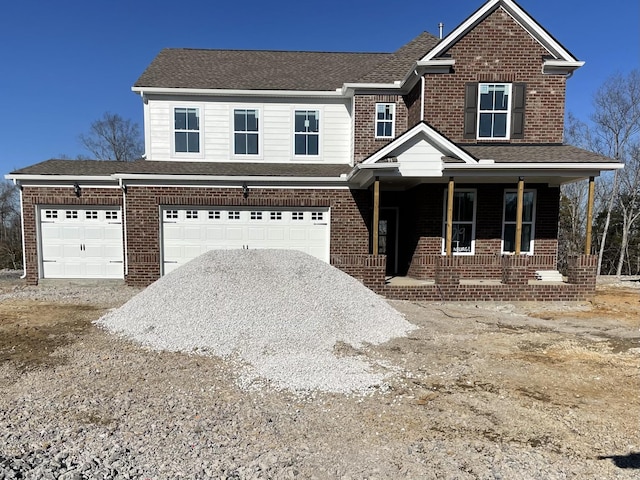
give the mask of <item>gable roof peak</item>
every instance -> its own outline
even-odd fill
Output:
[[[502,8],[518,23],[539,43],[548,51],[554,60],[570,63],[576,68],[585,63],[579,61],[543,27],[521,7],[513,0],[489,0],[478,9],[443,39],[426,55],[421,59],[425,61],[432,60],[445,52],[459,40],[497,9]]]

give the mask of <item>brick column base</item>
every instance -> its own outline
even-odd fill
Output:
[[[448,256],[442,256],[437,260],[435,275],[435,283],[442,285],[459,285],[460,277],[460,262],[459,257]]]
[[[528,284],[528,281],[533,278],[533,272],[530,263],[530,259],[528,255],[505,255],[502,259],[502,283],[509,285],[524,285]]]

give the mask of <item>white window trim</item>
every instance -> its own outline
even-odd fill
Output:
[[[477,189],[471,188],[454,188],[454,194],[460,192],[470,192],[474,193],[473,213],[471,239],[471,252],[455,252],[452,244],[452,254],[461,256],[470,255],[475,255],[476,229],[477,215],[477,206],[478,200]],[[447,210],[448,188],[445,188],[444,192],[443,213],[443,218],[442,243],[442,247],[441,251],[442,255],[446,255],[446,244]]]
[[[512,102],[513,104],[512,91],[513,93],[512,83],[498,82],[482,82],[478,84],[476,122],[476,140],[509,140],[511,132]],[[506,86],[508,87],[508,93],[509,103],[506,112],[507,117],[506,120],[506,133],[504,137],[496,137],[492,136],[488,137],[482,137],[479,135],[480,131],[480,119],[481,113],[504,113],[504,110],[481,110],[480,106],[481,98],[481,89],[483,85]]]
[[[322,121],[324,116],[320,109],[317,106],[313,107],[295,106],[292,111],[291,122],[292,127],[291,146],[292,157],[299,159],[311,159],[316,160],[322,157],[322,136],[323,128]],[[313,133],[295,132],[295,118],[296,112],[303,112],[315,111],[318,116],[318,133]],[[296,133],[301,134],[309,135],[309,134],[318,136],[318,155],[306,154],[296,154],[295,149],[295,139]]]
[[[233,105],[230,109],[230,127],[231,141],[230,139],[231,154],[232,158],[238,159],[255,160],[264,158],[263,137],[263,110],[260,106],[254,105]],[[246,132],[236,132],[235,127],[235,112],[238,110],[255,110],[257,115],[258,123],[258,131],[249,133],[258,133],[258,154],[235,154],[235,133],[248,133]]]
[[[535,249],[535,230],[536,216],[537,194],[537,189],[525,189],[523,193],[533,193],[532,222],[523,222],[523,226],[526,223],[531,225],[531,237],[530,248],[528,252],[521,251],[521,254],[534,255]],[[504,245],[505,243],[505,226],[507,223],[505,219],[506,215],[506,193],[517,193],[517,189],[505,189],[503,195],[503,209],[502,222],[501,245],[501,253],[505,255],[514,255],[515,251],[505,251]],[[509,224],[516,224],[516,222],[509,222]]]
[[[197,158],[204,158],[204,104],[182,103],[170,105],[170,114],[171,158],[188,158],[192,159]],[[176,152],[175,143],[175,135],[176,131],[175,124],[175,110],[179,108],[192,109],[198,109],[199,121],[199,152]]]
[[[391,102],[378,102],[375,104],[374,119],[374,132],[375,138],[382,139],[391,139],[395,138],[396,111],[396,104]],[[378,126],[379,122],[389,123],[387,120],[379,120],[377,115],[378,113],[378,105],[388,105],[392,106],[393,112],[392,110],[391,131],[391,136],[378,136]]]

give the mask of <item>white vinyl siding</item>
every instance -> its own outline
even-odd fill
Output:
[[[158,161],[186,158],[173,152],[173,106],[196,106],[200,107],[201,151],[198,155],[188,153],[187,158],[198,161],[225,162],[260,161],[278,163],[296,162],[341,163],[349,163],[351,159],[352,124],[349,100],[339,99],[308,100],[300,101],[283,99],[279,101],[263,98],[250,103],[243,99],[220,99],[214,98],[199,102],[181,102],[177,96],[166,100],[151,96],[148,101],[145,129],[145,138],[150,139],[146,148],[146,159]],[[233,113],[235,109],[259,109],[260,135],[259,155],[234,155],[234,146]],[[318,111],[320,119],[320,136],[319,155],[307,156],[296,156],[294,146],[294,114],[296,110]]]

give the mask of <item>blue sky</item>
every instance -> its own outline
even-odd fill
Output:
[[[130,88],[161,48],[169,47],[391,52],[425,30],[437,35],[438,22],[443,22],[447,34],[481,5],[484,0],[463,0],[432,2],[409,0],[399,3],[377,0],[305,2],[294,1],[266,2],[218,2],[210,0],[194,0],[184,3],[162,0],[60,0],[55,2],[22,0],[4,3],[0,20],[0,140],[0,177],[12,170],[64,154],[73,158],[79,154],[87,155],[77,137],[107,110],[142,124],[142,103]],[[612,72],[626,73],[640,64],[640,13],[638,0],[609,0],[605,3],[593,0],[520,0],[519,4],[576,56],[588,63],[568,81],[567,109],[586,121],[591,110],[591,97],[598,87]]]

